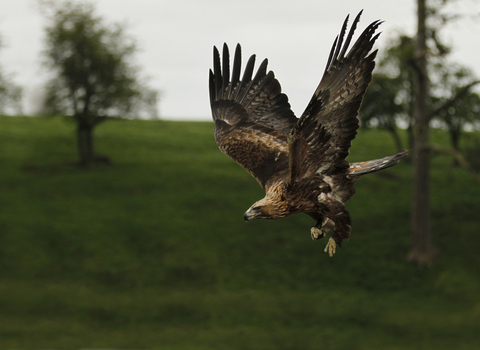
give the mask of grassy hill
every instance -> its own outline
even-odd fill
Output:
[[[411,169],[405,162],[378,175],[368,175],[358,181],[356,195],[347,205],[353,220],[352,238],[331,258],[322,252],[327,240],[313,242],[309,236],[313,221],[303,213],[277,221],[243,221],[243,212],[264,193],[252,177],[218,150],[213,138],[211,122],[117,121],[103,124],[96,131],[96,150],[110,156],[114,163],[85,170],[77,168],[73,124],[61,119],[2,117],[0,123],[0,349],[79,349],[83,348],[148,349],[480,349],[480,257],[480,187],[471,174],[452,166],[451,157],[435,156],[432,169],[432,233],[442,256],[436,267],[421,270],[405,262],[409,244],[409,216]],[[360,133],[353,144],[351,160],[358,161],[394,154],[393,145],[387,133],[372,130]],[[437,142],[446,143],[446,135],[438,130],[433,135]],[[469,142],[479,134],[469,134],[464,141]]]

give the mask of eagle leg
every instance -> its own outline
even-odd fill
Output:
[[[337,244],[341,247],[342,240],[350,238],[351,226],[351,221],[350,216],[347,210],[342,206],[343,210],[339,211],[335,216],[335,226],[334,231],[326,247],[325,251],[326,253],[328,248],[328,253],[332,256],[335,251],[335,247]]]
[[[333,216],[331,211],[329,217],[325,217],[322,222],[323,224],[323,228],[328,228],[332,228],[334,231],[327,244],[324,251],[329,254],[330,258],[336,251],[336,245],[341,246],[343,239],[347,239],[350,237],[351,225],[351,221],[350,216],[348,212],[342,204],[338,203],[331,209],[336,209]]]
[[[311,229],[311,234],[312,240],[318,240],[326,236],[327,231],[332,228],[332,226],[326,223],[330,223],[329,219],[325,216],[321,214],[317,213],[315,213],[314,218],[316,219],[316,223]]]
[[[327,217],[323,215],[316,213],[315,217],[316,219],[316,223],[311,229],[311,234],[312,240],[318,240],[326,236],[326,234],[329,230],[334,228],[335,226],[333,222]]]

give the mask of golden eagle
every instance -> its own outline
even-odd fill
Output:
[[[237,44],[230,78],[230,59],[227,45],[223,45],[223,58],[221,62],[218,49],[214,46],[214,67],[209,76],[210,101],[215,128],[215,138],[220,150],[245,168],[260,184],[266,192],[265,197],[252,205],[243,216],[246,221],[254,219],[277,219],[301,212],[306,213],[317,222],[311,229],[311,237],[315,240],[324,237],[327,229],[334,229],[325,249],[332,257],[337,245],[350,236],[351,224],[350,215],[343,204],[355,194],[354,181],[363,175],[393,166],[405,155],[405,151],[381,159],[349,164],[346,159],[359,125],[357,116],[364,94],[371,79],[377,51],[370,52],[378,35],[374,33],[382,21],[376,21],[370,24],[347,53],[348,48],[362,12],[359,12],[344,42],[348,20],[348,15],[339,34],[334,42],[323,77],[307,107],[300,118],[296,118],[289,105],[287,96],[281,92],[281,88],[272,71],[267,72],[267,59],[263,60],[252,80],[255,61],[255,55],[250,56],[241,79],[241,47]]]

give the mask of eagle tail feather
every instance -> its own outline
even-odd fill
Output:
[[[403,150],[399,152],[394,155],[386,157],[379,159],[362,162],[354,163],[350,164],[350,167],[348,173],[347,178],[357,178],[363,175],[371,173],[385,169],[393,166],[397,164],[401,158],[407,155],[408,151]]]

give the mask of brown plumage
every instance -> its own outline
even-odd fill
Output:
[[[377,21],[370,24],[347,53],[347,50],[360,17],[361,11],[354,21],[345,41],[348,17],[343,24],[340,35],[335,39],[323,77],[305,111],[299,119],[291,111],[287,96],[281,92],[281,88],[272,71],[267,72],[267,59],[263,61],[252,79],[256,55],[251,55],[241,79],[241,47],[237,45],[230,76],[230,60],[228,46],[224,44],[222,63],[218,50],[214,46],[214,69],[210,73],[210,99],[215,128],[215,138],[220,150],[245,168],[260,184],[266,192],[266,196],[252,205],[244,215],[245,220],[256,219],[277,219],[301,212],[308,214],[316,221],[310,232],[314,240],[324,237],[327,229],[334,230],[325,250],[331,255],[335,252],[336,244],[340,245],[343,239],[349,238],[351,227],[350,216],[343,204],[354,195],[354,180],[363,175],[395,165],[407,152],[402,152],[382,159],[350,164],[346,159],[359,125],[357,116],[363,97],[371,78],[376,52],[370,52],[378,36],[375,32],[381,22]]]

